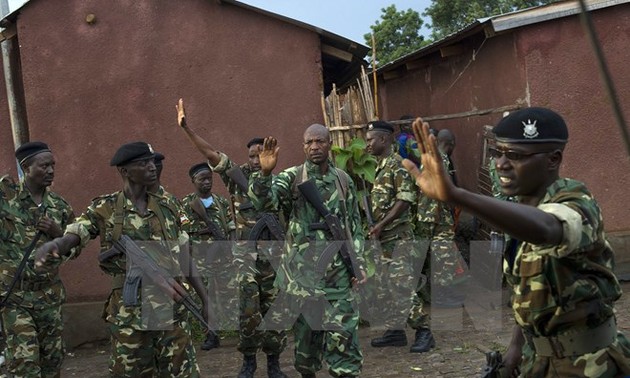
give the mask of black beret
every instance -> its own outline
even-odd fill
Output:
[[[384,132],[393,133],[394,131],[393,125],[389,123],[384,121],[375,121],[370,123],[369,122],[367,130],[370,131],[380,131]]]
[[[500,121],[493,129],[497,141],[507,143],[566,143],[568,139],[568,130],[564,120],[560,115],[550,109],[538,107],[532,107],[519,110],[511,113]]]
[[[264,138],[252,138],[247,144],[247,148],[249,148],[253,145],[260,144],[262,145],[264,142]]]
[[[36,141],[34,142],[28,142],[21,145],[15,152],[15,156],[19,162],[21,164],[28,159],[40,153],[47,152],[51,152],[47,144],[42,142]]]
[[[192,178],[198,173],[204,170],[206,170],[210,171],[210,169],[207,163],[200,163],[194,165],[190,168],[188,173],[191,178]]]
[[[165,156],[162,154],[158,152],[155,152],[154,156],[154,160],[156,163],[160,162],[165,159]]]
[[[112,158],[110,162],[110,166],[121,166],[136,160],[141,160],[151,158],[155,158],[154,152],[150,144],[143,142],[135,142],[131,143],[125,144],[118,149]]]

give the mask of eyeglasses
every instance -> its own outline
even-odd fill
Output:
[[[518,152],[518,151],[499,149],[491,146],[488,150],[490,157],[498,159],[504,155],[508,160],[515,161],[521,160],[534,155],[548,153],[552,151],[543,151],[530,153]]]

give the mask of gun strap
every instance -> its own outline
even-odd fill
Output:
[[[122,190],[117,196],[115,208],[114,213],[114,226],[112,236],[112,241],[117,241],[120,237],[122,235],[122,231],[124,223],[124,218],[125,202],[126,204],[124,193]]]

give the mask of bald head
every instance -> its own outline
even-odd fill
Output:
[[[307,134],[314,135],[323,136],[327,138],[328,139],[330,139],[330,137],[328,129],[324,125],[318,124],[312,124],[305,130],[304,135],[305,140]]]
[[[454,135],[449,129],[443,129],[438,132],[437,137],[438,146],[440,150],[448,156],[452,154],[456,144]]]

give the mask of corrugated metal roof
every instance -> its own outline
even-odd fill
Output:
[[[579,14],[581,10],[579,2],[574,0],[568,0],[555,3],[516,11],[499,15],[478,19],[472,23],[457,31],[420,49],[406,55],[379,68],[376,72],[380,73],[394,69],[403,64],[409,60],[418,58],[432,53],[439,49],[462,39],[473,34],[484,32],[488,35],[503,33],[524,26]],[[595,10],[623,4],[630,3],[630,0],[584,0],[589,10]]]

